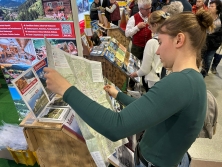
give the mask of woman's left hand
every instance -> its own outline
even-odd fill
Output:
[[[63,77],[55,70],[51,68],[46,67],[43,69],[45,73],[44,76],[46,79],[47,88],[51,91],[62,96],[63,96],[63,95],[68,88],[72,86],[67,80]]]

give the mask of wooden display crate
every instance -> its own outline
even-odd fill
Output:
[[[38,158],[38,162],[41,167],[97,167],[91,156],[89,152],[85,142],[79,139],[75,134],[63,127],[62,123],[42,123],[35,120],[32,123],[32,115],[29,113],[19,126],[24,127],[24,132],[30,151],[36,152]]]
[[[103,24],[98,24],[98,25],[105,33],[106,34],[108,35],[106,36],[111,36],[111,37],[116,39],[119,42],[126,48],[128,48],[129,44],[131,40],[131,38],[125,36],[125,31],[124,31],[120,28],[119,27],[115,28],[107,28],[102,25]]]
[[[125,30],[124,32],[121,28],[118,28],[114,29],[108,29],[107,32],[107,36],[112,36],[110,37],[114,38],[126,48],[128,48],[129,44],[131,40],[131,39],[125,36]]]

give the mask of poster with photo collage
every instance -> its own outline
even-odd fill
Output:
[[[65,51],[73,55],[78,55],[76,40],[76,36],[74,28],[71,0],[60,0],[56,1],[52,0],[0,0],[0,65],[7,83],[10,92],[19,115],[19,119],[22,120],[29,111],[19,94],[11,83],[12,80],[41,60],[47,57],[45,44],[44,41],[44,37],[47,37],[52,44]]]

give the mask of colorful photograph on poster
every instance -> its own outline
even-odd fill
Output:
[[[33,20],[41,21],[56,20],[61,21],[72,20],[71,4],[70,0],[63,0],[59,1],[51,0],[18,0],[14,1],[8,0],[1,0],[0,3],[0,21],[35,21]]]
[[[90,7],[92,3],[94,0],[76,0],[77,7],[78,11],[78,15],[79,21],[80,22],[84,20],[84,16],[85,14],[89,14],[90,12]]]
[[[68,21],[72,20],[72,15],[71,4],[70,0],[54,1],[56,0],[42,0],[43,8],[45,17],[48,19],[54,20],[65,21],[69,20]]]
[[[38,60],[36,56],[35,49],[34,47],[31,39],[25,39],[19,38],[21,39],[9,38],[0,38],[0,64],[15,64],[30,65],[34,64],[39,61]]]
[[[78,13],[82,13],[87,12],[89,11],[89,7],[90,7],[89,5],[89,1],[87,0],[77,0],[76,3],[77,1]]]
[[[1,63],[1,68],[6,81],[11,95],[18,113],[19,119],[19,121],[23,120],[25,117],[29,112],[29,110],[24,102],[16,89],[11,82],[12,80],[16,78],[25,71],[29,68],[30,68],[30,66],[22,65],[3,64],[2,65]]]
[[[19,121],[23,120],[30,111],[23,100],[14,86],[10,87],[9,86],[9,90],[15,105],[19,118]]]
[[[4,76],[7,84],[9,86],[13,86],[13,83],[12,85],[11,81],[16,78],[25,71],[32,66],[22,65],[18,65],[6,64],[2,64],[0,65]]]
[[[72,39],[74,40],[64,40],[58,39],[60,40],[54,39],[48,39],[52,45],[56,46],[62,50],[73,55],[77,55],[78,53],[77,54],[77,49],[76,40]],[[46,57],[46,49],[44,39],[33,39],[33,42],[35,49],[36,54],[38,58],[42,58]]]

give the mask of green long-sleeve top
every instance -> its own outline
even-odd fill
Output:
[[[100,105],[83,94],[78,89],[73,86],[68,89],[63,96],[64,100],[68,103],[85,122],[101,134],[113,141],[116,141],[122,138],[127,137],[142,131],[146,130],[139,146],[142,154],[145,159],[151,162],[156,166],[161,167],[174,167],[178,165],[186,151],[187,151],[196,138],[203,126],[206,112],[206,87],[202,75],[193,69],[186,69],[180,72],[174,72],[167,76],[157,83],[144,95],[140,99],[135,99],[119,92],[116,98],[126,106],[120,113],[114,112]]]

